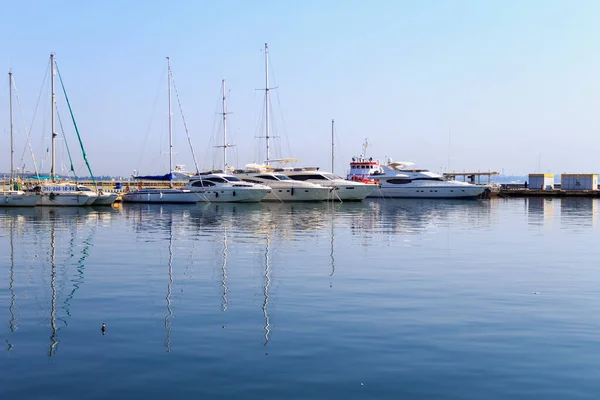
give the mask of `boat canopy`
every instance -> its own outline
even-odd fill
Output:
[[[133,176],[133,179],[140,180],[147,180],[168,181],[172,181],[173,179],[173,174],[171,173],[167,173],[169,174],[161,175],[141,176]]]

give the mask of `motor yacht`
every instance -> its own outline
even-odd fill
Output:
[[[394,162],[390,160],[384,164],[368,159],[355,157],[350,164],[350,171],[347,179],[356,180],[375,180],[379,186],[379,190],[373,192],[368,197],[393,198],[478,198],[489,186],[472,184],[453,180],[447,180],[443,176],[424,169],[413,169],[414,163],[406,162]]]
[[[293,168],[287,168],[275,169],[274,172],[284,175],[294,180],[307,182],[320,185],[326,187],[333,188],[332,192],[333,198],[343,201],[361,201],[374,191],[378,186],[374,183],[367,183],[347,180],[331,173],[319,171],[317,167],[309,167]]]
[[[219,171],[212,171],[194,175],[184,187],[184,189],[201,195],[206,202],[258,202],[271,192],[271,188],[264,185],[251,182],[245,182],[233,175]]]
[[[266,166],[249,164],[242,170],[233,170],[234,175],[243,181],[268,186],[271,188],[271,192],[264,197],[262,201],[279,201],[287,202],[324,201],[328,199],[333,189],[330,187],[326,187],[308,182],[294,180],[280,173],[273,173],[271,168]]]

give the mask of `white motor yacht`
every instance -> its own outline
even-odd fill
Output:
[[[319,171],[317,167],[306,167],[302,168],[287,168],[275,169],[274,172],[285,175],[294,180],[308,182],[331,188],[333,189],[332,194],[334,198],[343,201],[361,201],[374,191],[378,186],[373,183],[367,183],[347,180],[331,173],[323,172]]]
[[[295,201],[324,201],[328,199],[333,188],[326,187],[308,182],[294,180],[280,173],[274,173],[265,166],[257,166],[249,163],[244,170],[238,170],[234,171],[234,175],[243,181],[265,185],[271,187],[271,192],[266,195],[262,201],[282,201],[286,202]]]
[[[351,169],[348,178],[354,180],[372,179],[379,183],[379,190],[373,192],[369,197],[394,198],[478,198],[489,186],[472,184],[453,180],[447,180],[443,176],[424,169],[412,169],[413,163],[405,162],[389,162],[381,164],[372,160],[373,159],[354,158],[350,165]]]
[[[215,171],[194,175],[184,187],[184,189],[190,190],[195,193],[202,195],[204,200],[210,202],[258,202],[271,192],[271,188],[267,186],[250,182],[245,182],[233,175],[224,173],[220,171]]]

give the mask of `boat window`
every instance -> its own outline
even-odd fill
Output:
[[[329,173],[325,173],[323,174],[327,179],[331,180],[340,179],[344,179],[339,176]]]
[[[256,175],[257,178],[259,178],[267,180],[271,180],[275,181],[278,180],[275,176],[271,175]]]
[[[192,183],[191,184],[192,187],[206,187],[215,186],[215,183],[206,180],[200,181],[199,180]]]
[[[211,178],[206,178],[202,180],[205,181],[210,181],[218,183],[227,183],[227,180],[224,179],[219,177],[209,177]]]
[[[299,181],[316,180],[329,180],[328,178],[322,175],[318,174],[301,174],[299,175],[288,175],[291,179]]]
[[[242,181],[255,184],[261,184],[261,182],[259,181],[254,180],[246,178],[245,178],[243,179],[242,180]]]
[[[288,177],[284,175],[276,174],[277,175],[273,175],[275,176],[280,180],[293,180]]]
[[[418,178],[413,178],[413,180],[419,180],[436,181],[443,181],[445,180],[441,177],[416,177]]]
[[[234,176],[229,176],[229,174],[226,178],[227,181],[233,182],[237,182],[241,181],[240,179]]]
[[[397,184],[406,184],[411,183],[411,180],[409,179],[390,179],[386,180],[386,183]]]

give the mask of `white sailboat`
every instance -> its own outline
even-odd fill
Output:
[[[122,202],[145,203],[196,203],[200,201],[206,200],[204,194],[199,191],[193,191],[188,188],[170,188],[166,189],[156,188],[145,188],[141,188],[124,194],[122,197]],[[167,57],[168,71],[168,97],[169,119],[169,171],[173,171],[172,154],[172,111],[171,98],[172,76],[169,57]],[[172,181],[172,173],[168,173],[168,180]]]
[[[274,174],[272,167],[268,163],[275,160],[270,160],[269,111],[269,98],[268,94],[270,90],[268,80],[268,46],[265,42],[265,68],[266,72],[265,83],[265,128],[266,150],[266,164],[247,164],[244,169],[236,170],[233,171],[234,175],[245,182],[259,184],[270,187],[271,191],[264,197],[262,201],[294,202],[301,201],[324,201],[328,199],[331,192],[330,188],[307,182],[303,182],[295,181],[281,174]],[[226,119],[225,96],[223,98],[223,106],[224,128]]]
[[[51,182],[44,183],[34,189],[35,190],[41,192],[41,197],[37,204],[41,206],[84,206],[91,205],[98,197],[96,193],[91,191],[81,191],[77,184],[62,182],[56,182],[55,163],[55,139],[57,135],[55,127],[55,119],[56,107],[54,78],[56,66],[54,52],[50,55],[51,108],[51,171],[50,176]]]
[[[0,206],[7,206],[11,207],[16,206],[35,206],[40,199],[42,195],[33,193],[27,193],[21,190],[16,190],[16,183],[14,177],[14,151],[13,128],[13,116],[12,101],[13,97],[12,88],[13,80],[11,71],[9,71],[9,92],[10,96],[9,100],[10,118],[10,163],[11,161],[10,171],[9,188],[2,188],[0,191]]]

